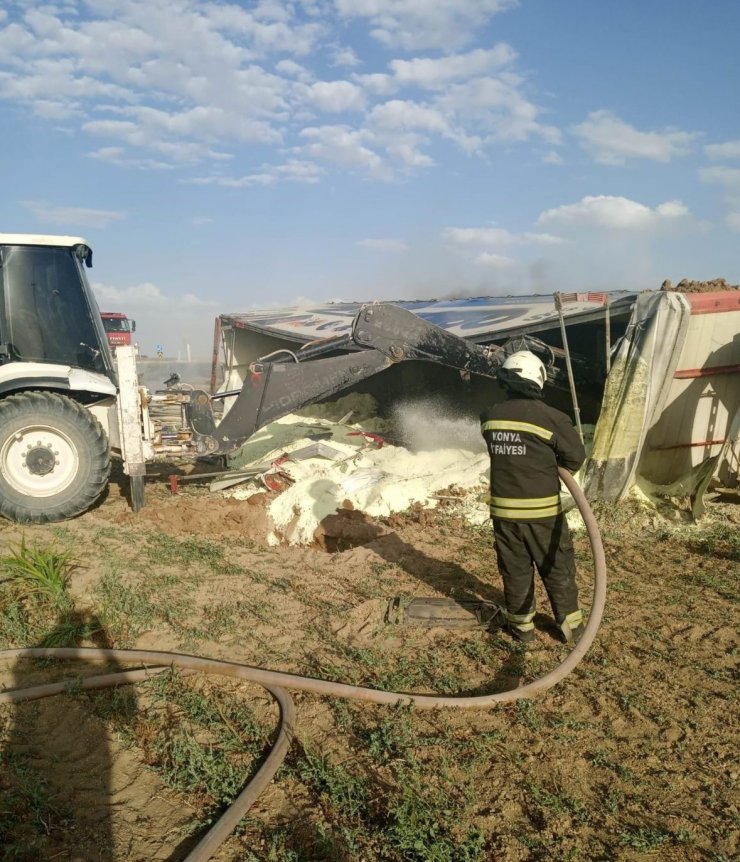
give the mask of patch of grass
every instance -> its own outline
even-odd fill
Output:
[[[98,613],[111,638],[118,646],[129,647],[141,633],[151,628],[156,618],[155,608],[147,596],[146,591],[124,582],[118,573],[111,571],[104,573],[94,590],[94,594],[98,604]]]
[[[454,793],[452,780],[443,776],[437,782],[433,781],[413,763],[400,765],[395,776],[398,790],[391,796],[384,818],[387,822],[383,829],[383,842],[394,857],[415,862],[478,862],[485,858],[485,838],[476,827],[460,827],[463,812],[461,803]]]
[[[223,749],[245,751],[254,757],[264,745],[267,733],[264,727],[257,721],[249,704],[211,685],[204,690],[197,688],[174,670],[157,676],[149,682],[149,687],[157,700],[177,709],[180,718],[207,729]]]
[[[250,706],[236,694],[207,682],[197,682],[184,677],[175,670],[156,676],[141,686],[138,698],[109,692],[89,696],[96,714],[117,729],[128,744],[134,744],[142,750],[145,762],[156,771],[168,786],[182,793],[190,794],[195,805],[200,805],[205,822],[212,820],[218,808],[230,803],[238,794],[253,772],[256,759],[262,755],[269,733],[256,719]]]
[[[660,828],[644,827],[620,834],[620,844],[631,848],[640,852],[651,852],[656,850],[670,838],[670,833]]]
[[[622,711],[627,712],[634,708],[638,708],[643,699],[642,695],[638,692],[632,691],[620,691],[617,695],[617,703]]]
[[[381,788],[374,786],[372,778],[342,764],[334,764],[330,758],[315,753],[311,747],[305,746],[293,771],[318,795],[327,825],[322,831],[327,840],[322,855],[313,855],[309,858],[337,860],[403,860],[407,862],[482,862],[485,858],[485,837],[474,827],[460,825],[464,822],[465,794],[445,770],[441,770],[432,778],[412,755],[392,763],[389,779]]]
[[[14,600],[6,603],[0,610],[0,645],[4,648],[27,646],[33,644],[34,636],[32,627],[20,601]]]
[[[0,851],[2,860],[41,858],[36,852],[38,839],[66,829],[69,822],[69,815],[51,791],[44,776],[32,767],[19,753],[7,751],[0,756],[0,797],[0,835],[3,841]]]
[[[359,820],[368,818],[369,789],[367,780],[342,766],[334,764],[328,756],[317,753],[311,746],[304,744],[301,751],[301,756],[296,765],[295,770],[297,776],[310,785],[336,817],[340,817],[344,820]]]
[[[213,541],[189,537],[183,540],[178,540],[166,534],[159,533],[147,538],[146,553],[150,560],[158,564],[183,566],[187,567],[197,564],[221,574],[237,574],[243,572],[242,568],[226,561],[224,546]]]
[[[588,808],[584,802],[568,792],[556,779],[545,785],[540,785],[534,782],[528,782],[526,786],[529,799],[533,801],[543,817],[548,812],[560,814],[568,814],[577,821],[583,823],[589,819]]]
[[[533,701],[523,699],[516,701],[515,707],[517,720],[521,722],[532,731],[540,731],[543,727],[542,717],[538,714],[536,705]]]
[[[0,580],[14,586],[20,595],[39,598],[52,605],[60,611],[68,610],[72,603],[68,593],[68,589],[71,573],[77,567],[69,552],[61,552],[52,547],[35,547],[27,545],[24,538],[20,546],[4,556],[0,557]]]
[[[266,834],[263,840],[265,846],[259,856],[249,848],[246,852],[242,862],[309,862],[316,859],[315,855],[305,855],[304,848],[292,848],[288,845],[289,839],[283,832],[275,832]],[[312,848],[305,848],[310,853]]]
[[[417,736],[411,720],[413,713],[413,706],[399,704],[391,708],[390,714],[383,717],[374,727],[361,729],[357,735],[365,743],[367,754],[375,761],[384,762],[404,756],[406,752],[414,746],[417,741]]]
[[[206,794],[217,804],[228,804],[237,796],[246,780],[244,770],[222,756],[221,752],[198,741],[189,727],[177,727],[165,735],[157,735],[149,747],[148,756],[151,762],[156,764],[157,770],[167,785],[181,792]]]
[[[0,646],[11,647],[46,646],[52,647],[74,645],[89,635],[95,626],[75,613],[73,599],[69,593],[70,578],[77,565],[70,552],[60,551],[53,547],[36,547],[28,545],[23,539],[19,547],[0,558]]]
[[[590,759],[593,764],[610,770],[624,780],[634,782],[636,778],[632,770],[615,761],[606,750],[598,750],[592,755]]]
[[[720,557],[733,561],[740,561],[740,532],[735,524],[725,521],[720,523],[714,523],[705,527],[699,524],[689,537],[687,543],[691,549],[703,554]]]

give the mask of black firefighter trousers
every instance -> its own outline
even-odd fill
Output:
[[[558,626],[567,618],[570,624],[578,610],[578,594],[573,547],[569,529],[564,515],[533,522],[520,522],[493,518],[493,525],[498,566],[503,581],[507,615],[510,623],[521,629],[531,629],[535,608],[533,565],[542,579]]]

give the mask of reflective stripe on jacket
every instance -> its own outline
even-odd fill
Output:
[[[517,396],[509,398],[481,414],[481,431],[486,442],[491,460],[491,486],[490,509],[491,517],[509,520],[530,521],[554,517],[562,513],[557,470],[560,465],[573,472],[580,467],[585,457],[583,446],[569,418],[563,413],[547,405],[542,400]]]

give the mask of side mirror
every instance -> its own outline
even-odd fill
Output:
[[[133,319],[131,322],[131,331],[134,332],[136,331],[136,323]]]

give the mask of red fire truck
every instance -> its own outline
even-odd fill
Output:
[[[118,312],[101,312],[101,317],[111,350],[121,345],[130,345],[132,342],[132,333],[135,332],[136,326],[135,321],[128,318],[126,314]]]

